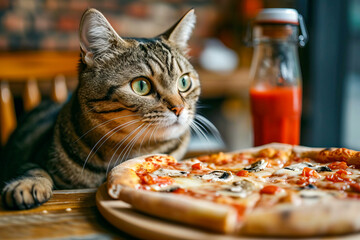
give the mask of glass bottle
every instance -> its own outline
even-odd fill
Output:
[[[264,9],[257,15],[253,29],[252,36],[252,42],[255,48],[250,71],[251,82],[250,89],[250,98],[254,137],[254,145],[257,146],[273,142],[277,142],[298,145],[300,140],[300,124],[302,104],[302,81],[297,49],[298,45],[304,46],[307,40],[306,29],[301,17],[295,9],[274,9]],[[298,32],[299,24],[303,34],[299,36]]]

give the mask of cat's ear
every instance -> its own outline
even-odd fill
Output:
[[[186,52],[188,47],[187,43],[191,36],[194,27],[196,22],[196,17],[194,9],[191,9],[177,22],[169,29],[164,33],[159,36],[161,36],[174,44],[182,50]]]
[[[97,58],[101,58],[105,54],[113,47],[116,46],[127,45],[127,43],[118,35],[104,16],[100,12],[95,9],[88,9],[83,15],[80,22],[79,35],[82,60],[86,65],[92,66]]]

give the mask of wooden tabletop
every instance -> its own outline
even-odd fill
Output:
[[[122,232],[108,223],[100,214],[96,207],[95,199],[96,189],[83,189],[79,190],[55,190],[53,196],[48,202],[37,208],[29,210],[15,211],[6,210],[0,205],[0,239],[55,239],[97,239],[101,240],[116,239],[134,239],[134,238]]]

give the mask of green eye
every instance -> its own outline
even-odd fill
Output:
[[[184,92],[190,89],[191,85],[191,79],[189,75],[187,74],[186,74],[182,76],[178,79],[178,88],[180,92]]]
[[[143,96],[148,94],[150,92],[151,88],[150,82],[145,78],[144,78],[141,77],[136,79],[131,82],[131,86],[134,92],[139,95]]]

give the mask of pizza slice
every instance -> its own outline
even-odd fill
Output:
[[[189,160],[179,164],[174,158],[163,155],[141,157],[125,162],[122,167],[116,168],[111,172],[108,178],[108,192],[110,196],[116,199],[120,199],[128,203],[138,210],[156,216],[212,230],[217,232],[232,233],[236,231],[238,219],[248,210],[253,201],[249,198],[244,199],[235,205],[222,204],[220,199],[216,194],[216,189],[220,188],[222,184],[217,184],[217,181],[226,182],[232,180],[233,176],[222,170],[215,171],[203,166],[202,162],[196,159]]]
[[[151,215],[207,229],[212,231],[233,234],[241,234],[265,236],[313,236],[317,235],[347,233],[360,230],[360,218],[357,213],[360,208],[360,178],[358,152],[345,149],[318,149],[301,147],[282,144],[271,144],[260,147],[243,150],[239,152],[214,154],[190,159],[178,162],[174,158],[164,155],[152,155],[140,157],[123,163],[113,169],[108,176],[108,193],[113,198],[122,200],[130,204],[136,209]]]

